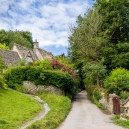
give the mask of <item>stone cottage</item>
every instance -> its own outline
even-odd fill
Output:
[[[14,44],[11,50],[4,50],[0,49],[0,53],[5,66],[12,65],[16,65],[16,63],[20,61],[22,59],[26,59],[26,63],[30,62],[34,62],[38,60],[44,60],[45,58],[52,59],[53,55],[51,52],[48,52],[40,48],[39,49],[39,44],[36,39],[34,43],[34,48],[31,50],[25,47],[15,43]]]
[[[13,51],[0,49],[0,53],[2,57],[3,63],[4,61],[4,66],[14,65],[18,64],[16,63],[20,61],[20,57],[19,57],[18,53]]]

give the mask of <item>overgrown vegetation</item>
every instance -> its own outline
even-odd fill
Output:
[[[0,75],[0,91],[2,87],[2,89],[6,89],[7,87],[7,85],[5,80],[3,76],[4,75]]]
[[[120,120],[120,115],[117,115],[113,117],[112,120],[114,120],[115,124],[117,124],[117,125],[125,127],[127,129],[129,128],[129,119],[125,120]]]
[[[1,44],[3,43],[0,43],[0,49],[10,50],[9,49],[8,45],[7,47],[5,43]]]
[[[90,86],[90,85],[86,87],[86,89],[88,93],[89,98],[100,108],[102,109],[106,109],[105,108],[99,101],[102,97],[101,93],[106,91],[104,89],[99,87],[100,86],[93,86],[95,85]]]
[[[51,61],[49,59],[45,59],[41,61],[38,61],[34,62],[34,66],[37,66],[42,67],[43,70],[53,70],[52,66],[50,64]]]
[[[40,103],[35,100],[30,98],[30,97],[19,92],[13,90],[7,89],[0,89],[0,129],[18,129],[24,123],[34,118],[41,110],[42,108]]]
[[[17,84],[23,84],[23,81],[27,80],[35,83],[36,85],[40,84],[47,85],[45,86],[49,85],[53,85],[62,89],[65,93],[65,94],[70,95],[72,96],[74,93],[74,86],[76,86],[75,81],[68,73],[58,71],[44,70],[40,67],[23,66],[21,67],[13,67],[9,69],[8,68],[6,72],[5,73],[5,78],[7,81],[8,86],[14,89],[16,89]]]
[[[50,111],[48,113],[43,119],[38,121],[34,123],[29,127],[27,128],[30,129],[55,129],[65,118],[68,114],[71,107],[71,103],[70,99],[66,98],[68,97],[62,96],[61,96],[53,94],[46,93],[42,93],[38,96],[42,99],[47,103],[48,103],[49,107],[50,107]]]
[[[7,85],[3,76],[3,61],[1,57],[1,53],[0,55],[0,90],[1,88],[6,89],[7,87]]]

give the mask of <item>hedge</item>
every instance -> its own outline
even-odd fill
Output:
[[[4,78],[3,79],[3,75],[0,75],[0,88],[5,89],[7,88],[7,85]]]
[[[66,94],[73,94],[73,90],[75,85],[75,81],[68,73],[56,71],[46,70],[44,70],[40,67],[24,66],[18,66],[20,67],[15,67],[8,69],[7,70],[5,73],[5,78],[7,81],[8,86],[14,89],[15,89],[16,85],[19,84],[23,84],[23,81],[30,81],[35,83],[35,85],[40,85],[38,84],[47,85],[53,85],[62,89],[65,93]]]

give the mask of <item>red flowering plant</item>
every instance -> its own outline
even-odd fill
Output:
[[[53,59],[50,63],[50,64],[53,68],[54,69],[58,69],[62,72],[65,71],[63,72],[67,72],[75,79],[76,79],[76,75],[73,70],[72,70],[67,66],[66,66],[58,61],[59,60]]]

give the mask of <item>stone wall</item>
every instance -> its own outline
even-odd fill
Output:
[[[64,95],[63,91],[59,88],[54,86],[50,86],[38,85],[39,86],[34,85],[34,83],[28,81],[24,81],[23,84],[25,88],[26,88],[29,93],[34,94],[38,91],[43,90],[49,91],[51,93],[62,95]]]
[[[110,94],[106,95],[103,91],[101,94],[102,96],[101,100],[98,101],[108,110],[112,113],[113,113],[113,97],[118,96],[115,94]]]

